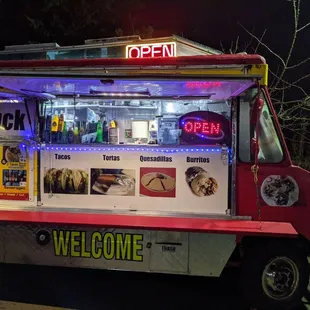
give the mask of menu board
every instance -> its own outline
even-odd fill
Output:
[[[164,150],[143,148],[128,149],[115,147],[116,148],[103,148],[99,150],[95,148],[79,149],[75,150],[68,148],[53,148],[42,150],[41,155],[41,195],[43,206],[53,207],[93,209],[104,210],[125,210],[206,213],[226,214],[228,199],[228,163],[223,158],[220,148],[195,150],[185,149]]]
[[[29,157],[26,150],[23,153],[18,146],[10,146],[0,145],[0,154],[1,158],[0,171],[0,200],[29,200],[29,187]]]

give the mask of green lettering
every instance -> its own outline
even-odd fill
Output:
[[[111,233],[107,233],[104,235],[103,242],[103,255],[105,259],[109,260],[113,259],[115,252],[115,244],[114,235]]]
[[[143,247],[143,245],[137,242],[139,242],[143,240],[143,235],[133,235],[133,261],[143,261],[143,255],[139,254],[138,251],[142,251]]]
[[[71,252],[71,257],[80,257],[80,248],[78,249],[75,248],[80,246],[80,240],[76,240],[76,238],[80,237],[80,232],[78,231],[74,231],[72,232],[71,233],[71,244],[70,248]]]
[[[64,235],[64,231],[59,231],[59,234],[57,230],[53,230],[52,233],[53,234],[54,246],[55,255],[58,256],[68,256],[69,249],[70,231],[66,231],[65,234],[65,238]]]
[[[86,250],[86,232],[81,232],[81,257],[85,258],[89,258],[91,257],[91,253]]]
[[[91,241],[91,251],[93,258],[98,259],[102,256],[102,248],[98,247],[97,246],[97,242],[102,242],[102,237],[101,233],[97,232],[95,232],[92,234]]]
[[[131,236],[130,234],[126,234],[124,235],[119,233],[117,234],[116,235],[116,259],[119,260],[131,260],[131,246],[130,248],[131,242]]]

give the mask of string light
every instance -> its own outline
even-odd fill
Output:
[[[223,149],[220,147],[213,148],[207,147],[209,148],[203,147],[194,147],[190,148],[186,147],[187,148],[181,147],[77,147],[63,146],[65,147],[57,146],[33,146],[32,148],[33,150],[54,151],[59,151],[82,152],[149,152],[172,153],[200,153],[198,152],[220,153]],[[21,146],[26,147],[25,144]]]

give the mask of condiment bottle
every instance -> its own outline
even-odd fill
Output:
[[[77,126],[75,126],[73,130],[74,138],[74,142],[75,144],[79,144],[80,143],[79,138],[79,130]]]
[[[56,114],[53,116],[51,130],[53,132],[57,132],[58,130],[59,121],[59,117],[58,114]]]
[[[79,133],[79,139],[81,143],[82,141],[82,137],[85,133],[85,131],[83,127],[81,127]]]
[[[62,136],[62,143],[66,144],[67,142],[68,144],[68,135],[67,124],[68,123],[64,122],[64,126]]]
[[[68,142],[69,144],[73,144],[74,142],[74,134],[71,126],[68,131]]]
[[[100,119],[97,124],[97,132],[96,143],[102,143],[103,141],[103,132],[102,125],[100,121]]]
[[[62,135],[64,124],[64,115],[62,114],[60,114],[59,119],[58,125],[57,138],[57,143],[61,143],[62,141]]]
[[[47,143],[51,142],[51,131],[52,117],[49,115],[46,116],[45,129],[45,136],[44,138],[46,143]]]

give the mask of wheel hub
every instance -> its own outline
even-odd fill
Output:
[[[262,284],[265,294],[271,298],[279,300],[287,298],[292,295],[295,291],[298,285],[299,279],[299,273],[298,269],[296,265],[293,261],[286,257],[277,257],[279,258],[272,259],[269,263],[265,268],[263,272],[262,279]]]

